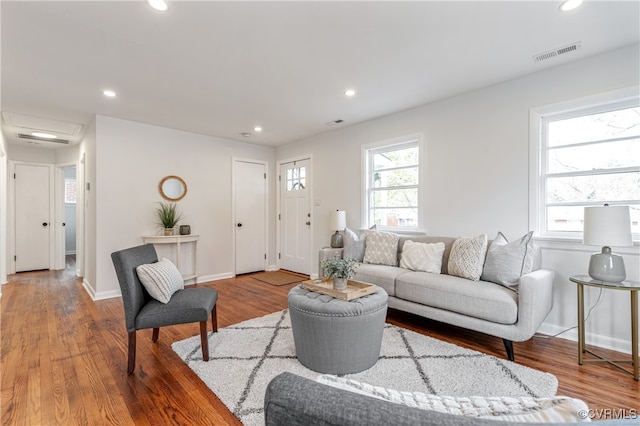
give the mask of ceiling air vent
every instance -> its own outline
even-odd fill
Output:
[[[55,138],[57,139],[45,138],[39,137],[28,134],[18,133],[17,136],[20,139],[25,139],[30,141],[43,142],[62,144],[68,144],[71,142],[68,140],[61,139]]]
[[[543,61],[562,55],[573,52],[575,52],[581,48],[581,42],[579,41],[566,46],[561,47],[553,50],[541,53],[533,56],[533,59],[537,62]]]

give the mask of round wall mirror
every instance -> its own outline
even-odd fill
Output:
[[[182,199],[186,195],[187,191],[187,186],[184,180],[177,176],[170,175],[163,178],[160,182],[158,187],[159,191],[163,198],[169,201],[178,201]]]

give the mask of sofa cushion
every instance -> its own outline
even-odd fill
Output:
[[[391,296],[395,296],[395,280],[398,277],[411,271],[397,267],[384,265],[370,264],[360,264],[357,269],[353,280],[355,280],[376,285],[381,287]]]
[[[366,237],[365,230],[356,231],[346,228],[344,235],[344,247],[343,258],[351,258],[358,262],[362,262],[364,257],[366,244]],[[369,228],[371,231],[376,229],[376,224]]]
[[[393,233],[378,231],[368,230],[365,232],[366,236],[366,242],[365,253],[363,263],[397,266],[397,256],[399,235]]]
[[[450,255],[448,265],[448,273],[451,275],[475,281],[479,280],[481,276],[487,248],[487,238],[486,234],[482,234],[476,237],[462,237],[457,239],[453,244]]]
[[[458,277],[443,274],[437,275],[424,272],[409,272],[400,275],[396,278],[395,297],[417,303],[454,312],[468,316],[503,324],[515,324],[518,319],[517,293],[507,288],[497,284],[483,281],[473,281]]]
[[[588,407],[584,401],[568,397],[560,396],[549,398],[521,397],[475,396],[468,397],[442,396],[422,392],[402,391],[376,386],[347,378],[326,374],[316,377],[317,382],[343,390],[411,407],[455,415],[504,421],[506,424],[514,422],[548,423],[553,422],[584,422],[589,420],[582,414],[588,412]]]
[[[411,240],[404,241],[401,253],[400,267],[416,271],[422,271],[437,274],[441,274],[442,261],[445,245],[443,242],[429,244],[427,243],[415,242]]]
[[[443,255],[441,271],[442,274],[448,274],[448,262],[452,246],[456,239],[452,237],[426,236],[401,236],[398,245],[399,245],[398,262],[401,260],[402,252],[404,247],[404,243],[409,240],[415,242],[431,244],[441,242],[445,244],[445,249]]]
[[[517,291],[520,276],[531,272],[534,267],[535,246],[532,231],[515,241],[510,242],[500,231],[488,249],[481,279],[503,285]]]

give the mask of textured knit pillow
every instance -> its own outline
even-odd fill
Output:
[[[372,385],[345,378],[332,375],[321,375],[315,380],[320,383],[340,389],[420,409],[430,410],[455,415],[504,421],[506,425],[514,422],[551,423],[587,422],[589,418],[583,415],[588,411],[588,407],[582,400],[566,397],[537,398],[531,397],[483,397],[479,396],[465,397],[441,396],[419,392],[400,391]]]
[[[470,238],[459,238],[453,243],[448,263],[448,275],[457,276],[475,281],[479,280],[481,276],[487,248],[487,237],[485,233],[478,236]]]
[[[343,258],[349,258],[353,259],[358,262],[362,262],[364,258],[366,243],[366,235],[364,231],[356,232],[346,227],[344,237],[344,247]],[[373,230],[377,229],[375,223],[369,230]]]
[[[397,252],[399,236],[393,233],[377,231],[367,230],[365,234],[366,242],[365,253],[363,263],[397,266]]]
[[[444,242],[432,243],[423,243],[407,240],[404,244],[402,250],[400,262],[400,267],[416,271],[423,271],[436,274],[440,274],[445,246]]]
[[[164,258],[158,262],[149,264],[144,264],[137,267],[136,271],[141,282],[151,297],[165,304],[168,303],[172,295],[177,291],[184,288],[184,282],[181,274],[174,264],[168,258]]]
[[[532,231],[515,241],[510,242],[500,231],[488,249],[481,280],[497,283],[517,291],[520,276],[528,273],[533,270],[535,248]]]

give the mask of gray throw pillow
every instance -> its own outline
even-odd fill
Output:
[[[356,232],[348,228],[346,228],[344,232],[344,247],[343,258],[351,258],[358,262],[362,262],[365,254],[366,240],[366,236],[365,231],[360,231]],[[373,230],[376,229],[376,225],[374,225],[369,229]]]
[[[517,291],[520,277],[534,270],[535,245],[533,237],[533,230],[516,241],[510,242],[500,231],[488,249],[481,280],[497,283]]]

